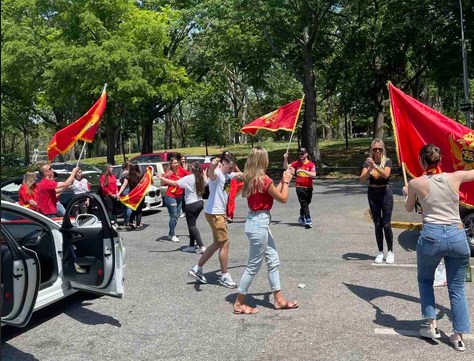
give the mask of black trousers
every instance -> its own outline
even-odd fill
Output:
[[[109,196],[103,196],[102,199],[108,214],[111,221],[117,223],[117,210],[116,212],[117,206],[117,202],[116,198]]]
[[[200,233],[196,225],[196,221],[203,209],[204,205],[204,201],[199,201],[195,202],[186,205],[186,211],[185,215],[187,223],[190,239],[190,245],[191,247],[195,246],[195,242],[201,248],[203,244]]]
[[[310,217],[309,204],[310,204],[312,200],[313,188],[296,187],[296,191],[299,203],[300,203],[300,214],[301,216]]]
[[[143,199],[141,203],[139,205],[136,210],[131,212],[129,222],[131,225],[136,219],[136,225],[137,227],[140,226],[142,217],[142,211],[145,205],[145,199]]]
[[[391,220],[394,203],[392,190],[390,186],[384,187],[368,187],[368,199],[371,215],[375,228],[375,233],[378,249],[381,253],[383,250],[383,243],[384,233],[387,244],[388,251],[393,251],[393,233],[391,227]]]

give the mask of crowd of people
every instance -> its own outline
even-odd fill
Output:
[[[295,174],[296,193],[300,206],[298,222],[306,228],[313,227],[309,208],[313,192],[313,179],[316,175],[316,164],[310,161],[305,147],[298,150],[298,160],[290,163],[288,152],[283,155],[283,173],[277,186],[267,174],[269,160],[267,150],[258,146],[251,149],[242,172],[238,167],[234,155],[226,151],[213,159],[207,171],[203,172],[198,161],[188,164],[185,156],[170,158],[168,171],[159,178],[168,187],[163,199],[169,214],[168,240],[179,243],[176,228],[181,211],[185,214],[189,235],[189,245],[182,251],[202,254],[197,263],[187,273],[201,284],[207,283],[203,267],[217,251],[220,265],[220,285],[233,289],[238,288],[238,294],[233,307],[234,314],[255,314],[258,310],[245,303],[252,282],[265,259],[270,287],[274,297],[274,309],[298,309],[298,301],[288,301],[282,294],[279,269],[280,259],[270,227],[273,201],[286,203],[289,195],[289,184]],[[436,339],[442,337],[437,325],[433,284],[436,267],[442,259],[446,265],[447,285],[452,311],[453,332],[449,339],[456,351],[465,351],[463,335],[471,331],[464,282],[470,256],[470,250],[459,214],[459,188],[462,183],[474,180],[474,170],[443,173],[440,167],[441,155],[438,147],[429,143],[419,151],[419,161],[425,171],[422,176],[412,179],[403,189],[406,211],[413,211],[418,201],[421,205],[423,225],[417,245],[417,273],[422,315],[429,323],[419,331],[421,337]],[[387,156],[384,141],[374,138],[369,149],[369,155],[363,164],[359,180],[368,184],[367,198],[374,226],[377,249],[374,263],[395,263],[391,218],[394,202],[390,179],[393,163]],[[49,163],[40,167],[41,182],[36,183],[35,172],[27,172],[19,191],[19,204],[51,217],[58,217],[57,196],[70,186],[76,195],[90,191],[90,186],[76,167],[65,181],[55,181],[53,171]],[[247,200],[248,210],[244,231],[249,241],[249,253],[247,265],[238,286],[228,271],[229,243],[228,223],[234,221],[235,197],[240,191]],[[102,199],[112,222],[117,222],[115,209],[119,197],[134,189],[143,177],[138,166],[125,161],[120,179],[120,190],[110,165],[105,165],[100,181]],[[213,236],[213,242],[206,248],[197,225],[197,220],[203,210]],[[125,218],[131,230],[142,227],[141,218],[143,202]],[[86,213],[88,204],[79,205],[77,212]],[[207,186],[209,195],[206,205],[203,198]],[[384,238],[388,253],[384,254]]]

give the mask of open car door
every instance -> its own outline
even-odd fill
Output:
[[[5,227],[1,225],[0,241],[1,253],[0,257],[2,292],[1,323],[19,327],[25,326],[28,322],[33,312],[39,289],[40,283],[40,267],[38,258],[35,252],[19,245]]]
[[[73,288],[85,291],[122,298],[124,291],[123,269],[124,265],[124,250],[121,239],[111,223],[104,205],[98,195],[90,193],[75,196],[68,204],[60,231],[63,235],[63,271],[65,278],[69,280]]]

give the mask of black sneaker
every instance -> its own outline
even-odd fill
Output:
[[[188,275],[189,275],[194,278],[201,283],[206,284],[207,284],[207,281],[202,272],[198,270],[196,272],[194,269],[190,269],[192,270],[188,271]]]

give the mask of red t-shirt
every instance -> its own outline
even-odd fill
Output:
[[[30,205],[29,201],[32,200],[37,201],[38,195],[37,185],[35,184],[32,185],[33,193],[31,194],[29,193],[25,184],[22,184],[19,189],[18,194],[19,198],[18,203],[23,206],[27,208],[29,208],[36,211],[36,207]]]
[[[273,203],[273,198],[268,192],[268,188],[273,182],[271,178],[265,175],[264,181],[263,192],[256,192],[248,196],[247,199],[249,209],[253,211],[264,210],[271,210]]]
[[[58,182],[44,178],[37,184],[37,208],[38,212],[46,215],[57,214],[57,198],[55,189],[56,189]]]
[[[313,178],[308,176],[306,173],[302,172],[298,172],[298,170],[304,170],[312,172],[316,171],[315,170],[315,164],[310,161],[311,160],[306,159],[305,162],[300,161],[300,160],[292,162],[291,165],[295,170],[296,176],[296,181],[295,183],[296,187],[313,188]]]
[[[117,179],[116,179],[115,175],[108,175],[108,184],[104,185],[105,180],[105,176],[103,173],[100,178],[100,184],[102,192],[103,195],[106,196],[110,195],[114,195],[118,193]]]
[[[164,176],[166,178],[176,181],[190,174],[192,174],[191,173],[180,166],[181,167],[178,167],[177,173],[172,172],[171,170],[167,172]],[[184,190],[185,189],[178,187],[180,186],[175,186],[169,185],[165,194],[167,196],[174,198],[179,198],[183,196]]]

